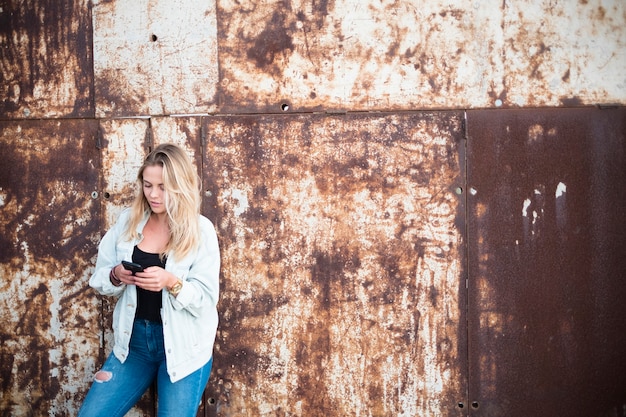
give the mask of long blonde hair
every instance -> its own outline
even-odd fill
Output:
[[[138,238],[137,227],[142,220],[151,210],[143,191],[143,173],[146,167],[159,165],[163,168],[163,181],[165,193],[165,204],[170,230],[170,238],[164,252],[160,254],[162,258],[171,253],[175,259],[181,259],[199,246],[200,236],[198,218],[201,202],[198,175],[188,156],[182,148],[174,144],[166,143],[158,146],[151,152],[147,156],[137,175],[139,190],[131,207],[131,213],[126,235],[133,240]]]

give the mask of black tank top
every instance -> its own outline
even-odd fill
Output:
[[[156,292],[147,290],[137,287],[137,306],[135,318],[160,323],[162,322],[160,311],[162,307],[162,291]],[[133,262],[140,264],[142,267],[146,268],[153,266],[165,267],[165,260],[161,261],[159,254],[144,252],[135,245],[132,257]]]

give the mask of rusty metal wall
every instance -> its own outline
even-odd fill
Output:
[[[2,325],[0,329],[0,412],[8,416],[58,415],[75,415],[77,399],[82,397],[100,359],[101,313],[99,302],[86,285],[95,260],[94,248],[100,237],[100,155],[95,146],[98,122],[94,120],[67,120],[63,121],[26,121],[0,122],[0,239],[0,312]]]
[[[624,231],[622,213],[623,189],[623,137],[608,132],[623,132],[624,115],[564,109],[599,104],[626,104],[626,3],[616,0],[498,2],[485,0],[466,1],[382,2],[375,0],[337,2],[141,0],[88,1],[0,0],[0,323],[0,412],[10,415],[74,415],[98,366],[111,348],[111,300],[97,298],[87,287],[98,240],[131,198],[136,170],[145,152],[156,143],[172,140],[185,146],[203,178],[203,210],[217,225],[223,253],[221,314],[214,369],[199,415],[239,416],[276,415],[329,416],[496,415],[500,409],[520,414],[523,405],[552,407],[558,399],[580,405],[584,389],[598,394],[598,408],[581,407],[593,416],[621,415],[626,399],[614,390],[624,384],[620,359],[623,327],[618,318]],[[495,223],[520,211],[517,187],[535,174],[535,157],[541,166],[576,173],[577,183],[590,185],[574,191],[589,210],[570,217],[548,218],[568,240],[564,249],[548,241],[561,260],[546,288],[568,287],[566,300],[544,296],[545,309],[559,319],[544,320],[523,303],[537,287],[506,287],[500,262],[487,261],[503,254]],[[514,142],[499,143],[498,138],[551,137],[557,127],[560,149],[587,169],[579,173],[558,154],[548,152],[558,165]],[[565,360],[554,351],[571,360],[563,384],[531,360],[551,358],[561,372]],[[542,111],[513,113],[493,109],[537,106],[564,107],[547,122]],[[486,166],[491,145],[512,159],[518,177],[496,162]],[[154,394],[148,393],[130,415],[154,415]],[[584,236],[592,266],[577,257],[576,232]],[[547,262],[557,255],[532,250],[522,259]],[[501,336],[495,329],[520,330],[527,321],[534,333]],[[466,159],[464,133],[469,125],[475,145]],[[482,187],[499,177],[502,185],[486,197]],[[532,194],[527,211],[546,203]],[[470,112],[465,123],[461,109],[488,108],[489,112]],[[537,353],[526,361],[521,347],[532,346]],[[594,231],[582,233],[570,225],[576,221]],[[528,217],[524,226],[536,232],[537,219]],[[496,217],[484,217],[485,207],[495,207]],[[476,183],[466,186],[465,169]]]
[[[464,282],[459,281],[464,258],[462,198],[454,191],[462,185],[463,114],[456,112],[361,115],[245,116],[207,118],[205,188],[216,191],[214,215],[221,238],[224,260],[220,326],[210,395],[216,402],[213,416],[367,416],[464,415],[457,403],[465,401],[466,390],[465,311]]]
[[[474,405],[471,415],[490,416],[626,416],[626,263],[626,108],[615,109],[548,109],[493,112],[483,111],[468,112],[468,195],[469,299],[469,399]]]

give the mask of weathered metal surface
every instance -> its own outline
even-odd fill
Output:
[[[548,416],[597,417],[626,415],[626,276],[626,216],[626,108],[605,110],[590,109],[562,110],[468,111],[469,137],[468,141],[469,275],[469,400],[476,403],[472,414],[483,416]]]
[[[285,104],[293,111],[324,109],[368,110],[393,110],[423,108],[464,108],[550,105],[557,106],[613,102],[626,103],[626,3],[620,0],[594,0],[557,2],[549,0],[515,2],[482,0],[470,1],[383,2],[376,0],[305,2],[267,0],[258,2],[219,1],[218,8],[221,109],[228,112],[281,112]]]
[[[223,252],[222,316],[213,375],[199,414],[233,415],[526,415],[623,416],[625,376],[624,274],[625,220],[624,109],[605,111],[471,112],[469,262],[465,263],[464,202],[450,193],[463,187],[460,113],[218,117],[192,117],[113,120],[108,117],[202,113],[296,112],[314,110],[384,110],[533,106],[573,106],[626,101],[626,2],[614,0],[504,2],[474,1],[379,2],[374,0],[338,2],[221,2],[104,0],[67,2],[0,0],[0,115],[1,119],[101,117],[105,120],[0,122],[0,413],[11,415],[74,415],[98,366],[110,349],[112,300],[100,299],[86,286],[99,238],[133,197],[136,170],[151,145],[169,140],[186,145],[203,176],[204,212],[216,223]],[[148,394],[129,416],[154,414],[154,394]],[[465,272],[469,273],[469,314],[466,318]],[[465,320],[471,324],[468,357]]]
[[[0,414],[9,416],[76,415],[76,400],[84,395],[96,365],[101,337],[100,308],[96,298],[86,285],[94,262],[94,246],[99,239],[100,209],[98,192],[100,161],[96,145],[97,122],[86,120],[0,122],[0,323]]]
[[[91,22],[91,12],[88,0],[67,1],[61,2],[54,0],[32,0],[20,1],[2,0],[0,4],[0,119],[56,117],[93,117],[94,113],[92,84],[93,80],[93,66],[91,44],[92,27]]]
[[[216,108],[215,95],[218,82],[217,49],[217,31],[215,1],[198,2],[191,0],[157,1],[141,0],[127,0],[105,1],[96,0],[93,7],[95,92],[96,96],[96,115],[100,117],[214,112]]]
[[[296,116],[250,116],[206,118],[204,186],[217,194],[206,196],[207,215],[216,220],[223,256],[221,318],[209,395],[214,402],[207,409],[217,416],[375,416],[464,415],[458,404],[466,398],[464,280],[460,279],[464,257],[463,214],[455,188],[461,185],[462,112],[391,115]]]
[[[585,104],[612,103],[626,104],[626,28],[626,3],[622,0],[590,0],[570,1],[534,0],[530,1],[507,1],[501,24],[504,43],[501,50],[504,70],[502,101],[505,106],[573,106]]]
[[[588,0],[575,3],[544,0],[531,2],[447,1],[431,0],[417,6],[409,2],[388,4],[372,1],[325,2],[306,4],[273,1],[257,2],[208,2],[201,4],[187,0],[160,2],[122,0],[93,2],[93,33],[90,3],[85,0],[59,5],[55,1],[5,2],[0,3],[0,97],[0,114],[7,118],[89,116],[96,111],[97,117],[226,112],[274,112],[317,109],[390,110],[425,108],[461,108],[523,106],[565,106],[602,103],[626,103],[626,80],[622,72],[626,64],[626,4],[619,0]],[[218,38],[220,55],[218,68]]]
[[[104,196],[104,216],[103,233],[113,225],[123,209],[130,205],[136,193],[138,192],[136,178],[151,140],[148,119],[106,119],[99,122],[99,142],[102,149],[102,172]]]

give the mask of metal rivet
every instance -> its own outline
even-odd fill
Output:
[[[455,193],[458,195],[460,195],[464,192],[463,191],[462,187],[458,187],[455,189]]]
[[[97,191],[93,191],[91,194],[92,199],[97,199],[98,197],[98,193]]]
[[[287,103],[283,103],[281,106],[281,110],[286,112],[287,111],[289,110],[289,105]]]

